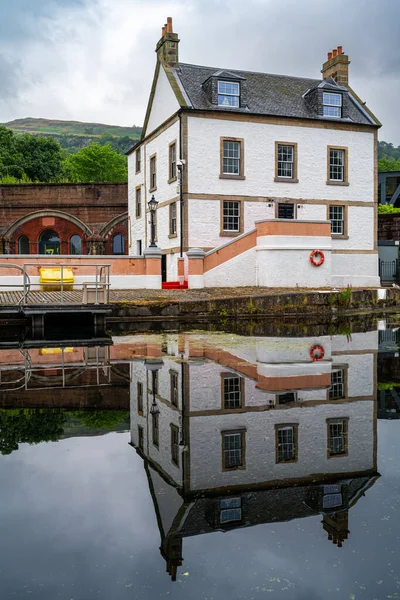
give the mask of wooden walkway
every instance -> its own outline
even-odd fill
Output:
[[[25,305],[39,305],[44,304],[48,305],[77,304],[82,304],[82,291],[64,291],[62,296],[60,291],[32,291],[27,294]],[[0,292],[0,306],[8,305],[17,306],[22,304],[23,292],[21,291],[10,291],[6,292]]]

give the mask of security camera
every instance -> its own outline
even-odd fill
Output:
[[[185,164],[187,162],[183,159],[181,159],[177,161],[177,166],[178,168],[182,168]]]

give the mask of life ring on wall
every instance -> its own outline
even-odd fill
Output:
[[[325,353],[324,349],[321,345],[316,345],[311,348],[310,353],[310,358],[315,362],[323,360]]]
[[[313,250],[310,255],[310,261],[313,265],[317,267],[321,266],[324,262],[325,259],[324,254],[321,250],[316,250]],[[315,256],[319,254],[320,258],[319,260],[315,260]]]

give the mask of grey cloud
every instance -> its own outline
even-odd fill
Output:
[[[181,35],[180,54],[182,61],[221,67],[254,70],[313,77],[318,76],[327,52],[341,43],[351,58],[350,78],[358,94],[367,101],[384,125],[380,138],[400,144],[400,125],[397,114],[395,89],[400,90],[400,41],[397,28],[400,17],[400,3],[396,0],[336,0],[335,4],[318,0],[186,0],[176,0],[167,7],[161,0],[114,0],[110,2],[103,0],[22,0],[0,6],[0,23],[6,24],[0,36],[0,57],[6,49],[22,64],[28,52],[38,56],[36,64],[28,61],[20,77],[8,76],[8,85],[0,89],[0,110],[10,96],[19,91],[26,98],[14,103],[13,111],[7,111],[7,118],[30,116],[100,121],[123,124],[140,124],[143,118],[154,69],[154,49],[168,10],[173,17],[175,30]],[[383,88],[393,95],[391,103],[384,95]],[[0,111],[0,121],[5,120]]]

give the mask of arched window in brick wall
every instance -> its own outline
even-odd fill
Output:
[[[112,253],[115,255],[121,255],[125,254],[125,238],[124,236],[120,234],[116,234],[113,238],[112,243]]]
[[[30,254],[30,246],[28,237],[25,235],[23,235],[19,237],[18,242],[18,253],[21,254]]]
[[[41,254],[60,255],[60,238],[58,234],[54,231],[49,229],[42,232],[40,236],[39,243],[39,253]]]
[[[70,239],[70,254],[73,255],[81,255],[82,253],[82,240],[80,236],[78,235],[73,235]]]

